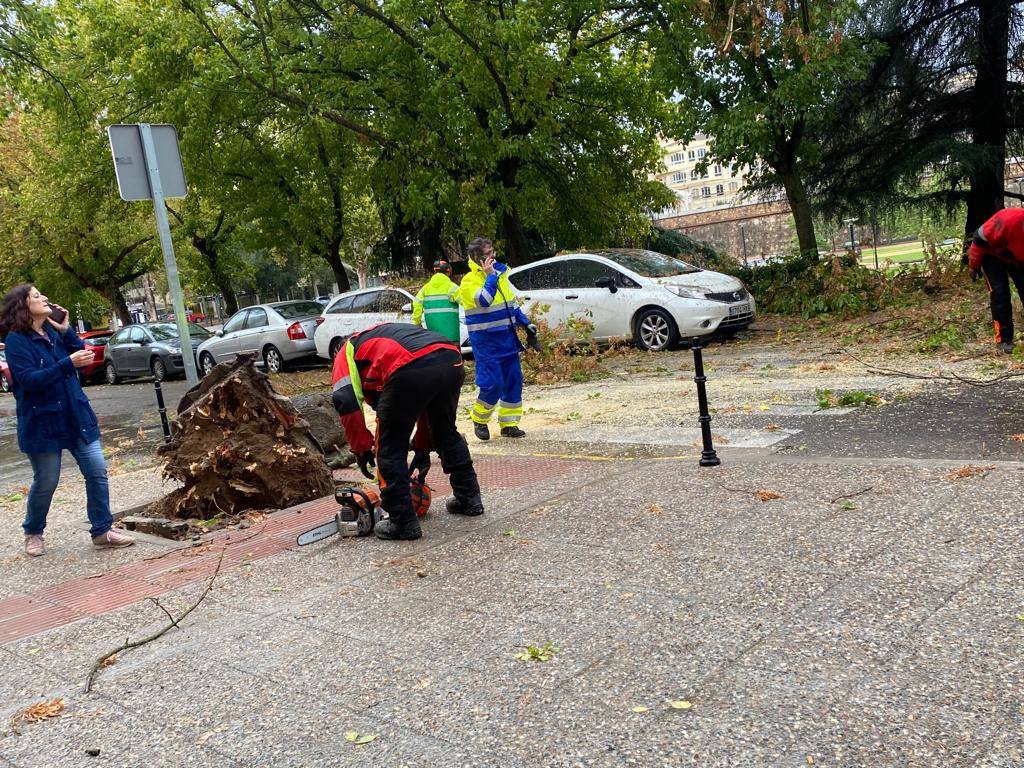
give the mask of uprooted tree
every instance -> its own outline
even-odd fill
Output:
[[[255,355],[241,355],[233,362],[219,365],[181,399],[173,426],[172,440],[157,450],[166,460],[164,475],[184,484],[153,505],[148,512],[166,517],[208,519],[221,515],[233,515],[247,510],[284,508],[330,494],[335,486],[321,449],[307,423],[287,398],[273,391],[267,376],[255,369]]]

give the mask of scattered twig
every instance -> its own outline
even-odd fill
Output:
[[[983,387],[992,386],[1008,379],[1024,377],[1024,370],[1010,372],[988,379],[977,379],[960,376],[954,373],[946,375],[940,374],[920,374],[876,365],[863,360],[844,349],[841,352],[870,370],[882,375],[901,377],[920,380],[936,380],[953,381],[974,386]]]
[[[161,604],[157,598],[153,597],[148,597],[147,600],[151,602],[167,615],[167,616],[173,623],[175,619],[173,615]]]
[[[851,499],[873,490],[874,486],[869,486],[859,491],[849,494],[841,495],[830,499],[829,503],[832,504],[844,499]]]
[[[755,489],[726,487],[725,485],[719,486],[724,490],[732,492],[749,494],[752,495],[756,495],[758,491]]]
[[[158,631],[146,637],[136,641],[126,642],[120,646],[104,654],[95,661],[89,673],[84,689],[86,693],[91,692],[93,683],[100,670],[105,666],[105,662],[111,657],[125,651],[137,648],[156,640],[175,627],[200,605],[211,591],[222,566],[226,549],[226,545],[221,550],[215,570],[208,580],[206,587],[198,599],[177,618],[172,618],[170,623]]]

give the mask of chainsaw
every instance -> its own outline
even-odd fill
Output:
[[[380,497],[376,489],[347,487],[340,487],[335,490],[335,499],[341,508],[331,521],[304,532],[297,537],[297,545],[302,546],[317,542],[337,534],[343,537],[355,537],[368,535],[373,531],[374,525],[387,515],[380,507]]]

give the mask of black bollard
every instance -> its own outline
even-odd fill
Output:
[[[699,463],[700,467],[710,467],[719,465],[721,461],[717,456],[713,444],[710,424],[711,418],[709,411],[705,384],[707,379],[705,375],[702,354],[703,345],[700,337],[694,337],[691,346],[694,357],[695,375],[694,380],[697,387],[699,410],[699,419],[701,426],[703,449]]]
[[[161,420],[162,428],[165,442],[170,442],[171,434],[166,414],[166,409],[160,379],[154,379],[154,384],[159,413]]]

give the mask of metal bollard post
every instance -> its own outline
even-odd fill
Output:
[[[702,354],[703,345],[700,337],[694,337],[691,346],[694,357],[695,375],[694,379],[697,388],[699,411],[699,419],[701,426],[703,449],[699,463],[700,467],[710,467],[719,465],[721,461],[717,456],[713,444],[710,424],[711,418],[709,413],[706,389],[705,385],[707,380],[705,375]]]
[[[159,379],[154,379],[154,385],[160,418],[165,442],[170,442],[171,438],[171,434],[167,417],[165,404],[162,391],[161,383]]]

